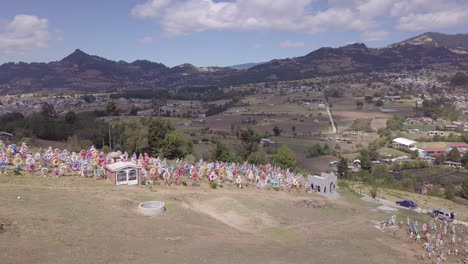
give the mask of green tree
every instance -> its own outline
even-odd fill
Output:
[[[348,162],[345,158],[341,158],[338,164],[337,165],[338,175],[339,173],[340,178],[345,179],[348,177]]]
[[[53,105],[49,103],[43,103],[42,106],[41,114],[44,118],[48,119],[52,119],[57,117],[57,114]]]
[[[368,157],[361,155],[357,158],[361,161],[361,169],[371,171],[372,167],[372,163],[371,161]]]
[[[170,123],[158,118],[154,119],[151,119],[149,123],[149,134],[148,139],[149,151],[153,156],[157,156],[162,154],[163,150],[163,146],[166,135],[174,130]]]
[[[183,135],[179,132],[175,131],[171,131],[173,132],[168,133],[165,138],[163,142],[162,150],[164,157],[170,159],[184,158],[188,153],[189,155],[186,142],[183,139]]]
[[[468,169],[468,151],[465,151],[465,152],[461,160],[462,163],[465,168]]]
[[[144,151],[148,146],[148,128],[139,121],[134,121],[125,123],[124,133],[125,141],[125,149],[131,153],[134,152],[140,153]]]
[[[77,119],[76,113],[72,111],[70,111],[66,113],[64,117],[66,122],[69,124],[75,124],[75,123]]]
[[[468,199],[468,176],[464,176],[464,177],[461,190],[460,191],[460,196],[466,199]]]
[[[454,186],[450,183],[445,186],[444,195],[446,199],[451,200],[455,198],[455,191]]]
[[[274,126],[273,131],[273,132],[275,136],[279,136],[281,133],[281,131],[279,127],[278,126]]]
[[[216,161],[231,162],[233,161],[233,156],[232,156],[229,148],[224,144],[220,142],[218,142],[217,144],[216,142],[216,147],[211,153],[211,157],[212,161]]]
[[[273,163],[278,166],[284,169],[291,168],[289,169],[294,169],[296,166],[297,162],[295,153],[289,148],[287,146],[283,145],[283,146],[279,148],[277,152],[273,155]]]
[[[458,72],[452,77],[451,82],[454,85],[463,85],[468,84],[468,75],[462,72]]]
[[[308,157],[311,158],[317,157],[322,155],[323,151],[322,147],[318,144],[314,144],[313,146],[309,147],[307,151],[308,153]]]
[[[460,152],[457,147],[453,148],[448,152],[446,159],[453,162],[458,162],[461,160],[460,153]]]
[[[445,155],[437,155],[435,158],[434,163],[437,165],[443,165],[446,160],[446,159]]]
[[[116,104],[115,103],[111,101],[112,102],[108,102],[106,106],[106,113],[108,114],[109,118],[108,128],[109,142],[109,148],[112,149],[112,118],[115,114],[117,110]]]
[[[364,107],[364,102],[360,100],[356,100],[355,102],[357,110],[358,109],[362,109],[363,105]]]
[[[259,134],[254,130],[250,127],[246,129],[248,130],[242,130],[240,133],[240,138],[242,142],[242,144],[239,153],[241,157],[243,160],[247,160],[250,155],[258,151],[259,147],[259,143],[261,139],[261,135]]]
[[[373,178],[388,185],[393,183],[394,180],[393,175],[388,172],[388,170],[387,166],[383,165],[378,165],[374,167],[373,166],[371,174]]]

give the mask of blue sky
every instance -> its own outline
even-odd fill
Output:
[[[163,63],[169,66],[191,63],[197,66],[224,66],[250,62],[260,62],[278,58],[301,56],[323,46],[337,47],[356,42],[362,42],[371,47],[381,47],[427,31],[434,31],[446,33],[467,33],[468,17],[468,1],[462,0],[234,0],[227,1],[203,0],[88,0],[73,1],[53,0],[22,0],[8,1],[4,0],[0,9],[0,63],[11,61],[42,62],[60,60],[78,48],[88,53],[115,60],[133,61],[137,59],[146,59]]]

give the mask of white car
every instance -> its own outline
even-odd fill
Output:
[[[440,209],[430,209],[426,211],[429,215],[435,218],[436,218],[450,222],[454,221],[454,220],[456,213],[454,212],[449,211]]]

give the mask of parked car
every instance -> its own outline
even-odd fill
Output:
[[[455,212],[439,209],[431,209],[427,210],[427,212],[429,215],[435,218],[436,218],[450,222],[454,221],[455,215],[456,215]]]
[[[396,203],[397,205],[409,208],[416,208],[419,206],[416,203],[410,200],[403,200],[401,201],[397,201]]]

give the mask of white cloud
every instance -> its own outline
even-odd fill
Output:
[[[145,44],[152,43],[154,41],[152,37],[146,36],[137,40],[140,43]]]
[[[221,30],[229,29],[234,30],[271,30],[313,33],[323,31],[330,27],[336,27],[351,30],[364,30],[374,25],[373,17],[365,7],[362,12],[358,9],[362,4],[351,7],[331,6],[324,10],[314,10],[314,4],[318,0],[273,0],[238,0],[227,2],[222,2],[211,0],[181,0],[177,1],[163,0],[149,0],[145,3],[135,6],[131,11],[132,15],[139,18],[150,18],[159,21],[168,36],[179,36],[212,29]],[[365,0],[364,3],[372,2],[377,0]]]
[[[369,42],[380,41],[384,40],[389,36],[389,32],[385,31],[366,31],[361,34],[361,39],[364,41]]]
[[[445,28],[468,25],[468,10],[463,10],[443,11],[430,13],[420,14],[409,14],[400,18],[399,24],[396,28],[400,30],[411,31],[422,31],[435,30]]]
[[[402,30],[427,30],[460,26],[468,24],[468,16],[464,10],[468,10],[468,1],[464,0],[329,0],[325,2],[325,6],[318,0],[145,0],[147,1],[134,7],[130,13],[135,17],[145,19],[153,19],[160,23],[166,35],[172,37],[210,30],[255,30],[311,33],[322,32],[334,28],[341,30],[370,31],[377,27],[381,27],[381,21],[393,24],[395,28]]]
[[[37,16],[20,14],[14,17],[12,21],[6,23],[3,32],[0,32],[0,49],[4,50],[5,53],[13,54],[14,53],[24,53],[36,49],[47,47],[50,39],[50,34],[48,30],[48,20],[43,18],[38,18]]]
[[[305,43],[303,42],[298,42],[287,40],[288,41],[284,41],[280,43],[280,47],[285,48],[291,48],[304,47],[305,45]]]

